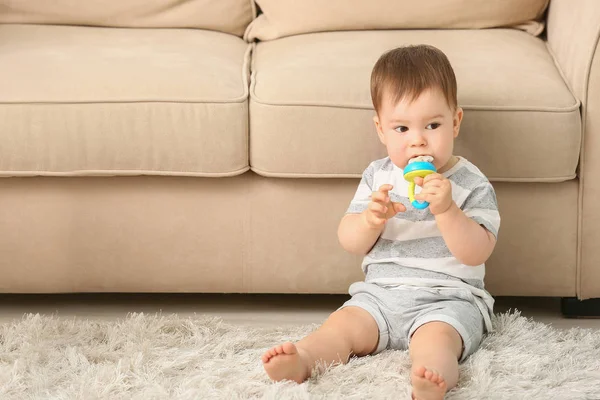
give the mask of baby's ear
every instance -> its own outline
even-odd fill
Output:
[[[378,116],[377,113],[374,117],[373,115],[373,120],[375,125],[378,136],[381,143],[385,145],[385,136],[383,133],[382,127]]]
[[[454,139],[458,136],[460,128],[461,123],[464,115],[463,110],[461,107],[457,107],[457,109],[454,116],[453,121]]]

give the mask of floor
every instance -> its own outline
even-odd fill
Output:
[[[0,324],[19,319],[26,313],[54,314],[64,318],[76,317],[108,320],[125,317],[129,312],[157,313],[175,313],[181,316],[200,314],[219,316],[225,321],[234,324],[260,326],[285,326],[323,322],[327,316],[346,300],[348,296],[336,295],[231,295],[209,294],[76,294],[54,295],[0,295]],[[560,298],[498,297],[496,301],[495,312],[504,312],[510,309],[518,309],[525,316],[541,322],[550,324],[560,329],[567,329],[573,327],[582,327],[600,330],[600,319],[576,319],[564,318],[560,311]]]

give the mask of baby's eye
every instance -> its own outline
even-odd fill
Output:
[[[408,131],[408,127],[404,126],[398,126],[398,127],[394,129],[398,132],[403,133]]]
[[[437,129],[440,125],[439,123],[432,123],[428,125],[427,125],[426,129],[430,129],[433,130]]]

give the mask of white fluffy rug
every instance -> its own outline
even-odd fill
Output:
[[[269,382],[258,359],[264,350],[283,341],[296,341],[317,326],[277,329],[247,328],[228,325],[218,319],[205,317],[181,318],[174,316],[131,314],[127,318],[116,321],[93,321],[77,318],[65,319],[54,316],[26,315],[22,320],[0,325],[0,399],[244,399],[249,398],[294,399],[324,398],[333,399],[399,398],[410,399],[408,352],[388,351],[376,356],[354,359],[347,365],[335,367],[301,385],[288,382],[276,384]],[[486,338],[480,350],[462,365],[459,386],[448,394],[447,399],[557,399],[600,399],[600,331],[577,329],[562,331],[526,319],[517,312],[497,315],[494,320],[496,332]]]

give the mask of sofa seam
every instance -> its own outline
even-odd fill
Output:
[[[171,171],[137,170],[76,170],[64,172],[54,171],[36,171],[32,170],[26,171],[0,171],[0,178],[11,177],[31,177],[35,176],[50,177],[90,177],[135,176],[145,175],[150,176],[192,177],[201,177],[212,178],[231,177],[238,176],[243,174],[250,170],[250,165],[236,170],[221,173],[199,172]]]
[[[250,96],[249,89],[250,74],[250,70],[252,50],[252,44],[247,44],[244,54],[244,59],[242,65],[242,82],[244,87],[242,96],[244,100],[248,100]]]
[[[581,293],[581,273],[580,269],[581,259],[581,254],[582,222],[581,217],[583,209],[582,206],[582,192],[583,184],[582,177],[583,165],[582,160],[585,129],[585,122],[583,114],[583,103],[581,99],[579,99],[579,113],[581,120],[579,151],[579,177],[576,170],[576,176],[578,179],[577,201],[578,205],[576,235],[576,248],[575,271],[574,283],[576,297]],[[545,46],[552,59],[555,66],[561,78],[572,95],[573,97],[578,98],[571,83],[567,78],[564,71],[557,58],[555,53],[547,39],[545,42]]]
[[[250,131],[251,127],[250,102],[248,97],[246,118],[247,120],[247,133],[246,137],[247,149],[247,158],[248,166],[250,166],[251,154],[251,140],[252,140]],[[248,71],[249,75],[247,83],[248,89],[248,94],[252,83],[252,78],[254,63],[254,56],[256,48],[256,43],[250,43],[250,58],[248,67]]]
[[[25,101],[16,101],[12,102],[4,101],[0,101],[0,106],[5,105],[68,105],[91,104],[150,104],[154,103],[167,104],[213,104],[218,105],[225,104],[223,105],[232,104],[241,104],[248,101],[249,97],[247,96],[243,98],[237,98],[233,100],[175,100],[118,100],[96,101],[33,101],[29,102]]]
[[[252,203],[252,198],[250,195],[250,186],[247,180],[241,184],[243,184],[245,188],[245,198],[248,199],[248,206],[243,208],[245,213],[242,220],[242,242],[241,255],[242,267],[241,271],[242,279],[242,285],[241,290],[246,293],[248,293],[248,275],[247,271],[248,267],[248,259],[251,258],[251,251],[250,247],[251,239],[251,225],[252,209],[251,211]]]
[[[337,174],[332,173],[314,174],[306,173],[302,174],[298,173],[274,172],[264,170],[251,165],[250,170],[258,175],[269,178],[290,178],[323,179],[339,178],[340,179],[357,179],[361,178],[361,173]],[[497,177],[489,176],[488,179],[493,182],[525,183],[558,183],[571,181],[577,178],[577,174],[564,176],[547,178],[532,178],[534,177],[519,178]]]
[[[373,106],[346,105],[336,104],[328,104],[315,102],[307,103],[298,102],[294,103],[274,103],[262,101],[255,93],[257,78],[257,71],[252,72],[252,80],[250,88],[249,100],[257,104],[273,107],[310,107],[329,108],[352,109],[366,110],[373,111]],[[573,96],[576,101],[574,105],[562,108],[520,107],[519,108],[510,106],[506,107],[502,106],[493,106],[461,105],[459,106],[465,110],[478,111],[495,111],[518,112],[538,112],[561,113],[571,113],[580,109],[580,100]]]
[[[245,198],[248,199],[248,206],[244,208],[244,213],[242,224],[242,247],[241,251],[242,265],[242,290],[246,293],[251,292],[251,280],[248,276],[248,271],[252,258],[252,215],[253,199],[250,185],[247,180],[243,183],[245,186]],[[251,124],[250,115],[249,93],[252,80],[255,47],[255,43],[248,43],[249,48],[248,79],[246,83],[248,94],[248,109],[246,114],[247,122],[247,132],[246,139],[247,149],[246,156],[247,154],[248,167],[246,171],[250,171],[251,144],[250,125]],[[249,25],[247,29],[251,26]]]
[[[596,32],[596,37],[593,43],[591,52],[586,69],[584,80],[584,92],[583,97],[585,100],[585,104],[582,108],[581,112],[582,120],[582,129],[580,151],[580,165],[578,211],[578,232],[576,268],[576,288],[577,296],[580,300],[584,300],[588,297],[583,297],[582,292],[583,269],[582,268],[583,244],[583,216],[584,198],[583,194],[585,179],[584,169],[585,165],[585,140],[587,124],[587,109],[589,97],[589,84],[591,73],[591,69],[600,44],[600,25]]]

